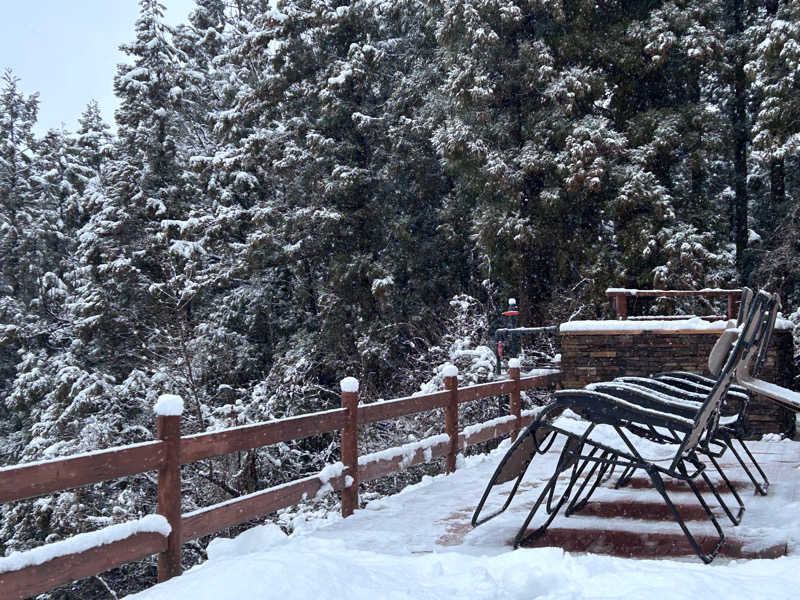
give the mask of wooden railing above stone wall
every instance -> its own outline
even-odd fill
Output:
[[[726,318],[733,319],[737,318],[738,306],[741,295],[741,289],[712,289],[690,290],[648,290],[617,288],[608,288],[605,295],[613,301],[617,319],[628,319],[627,299],[631,297],[663,297],[667,298],[688,297],[716,298],[727,297],[727,313]]]
[[[590,321],[563,323],[560,330],[562,385],[566,388],[580,388],[590,383],[608,381],[621,376],[651,376],[659,372],[679,370],[708,374],[708,357],[712,347],[724,329],[724,323],[703,323],[685,319],[681,321]],[[792,329],[783,326],[775,328],[762,373],[764,379],[787,388],[792,388],[794,376],[793,342]],[[747,409],[753,437],[768,433],[791,433],[794,427],[794,415],[768,398],[755,395]]]

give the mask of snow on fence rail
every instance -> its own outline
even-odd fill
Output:
[[[741,289],[713,289],[707,288],[699,290],[648,290],[617,288],[608,288],[605,295],[613,300],[617,319],[628,319],[627,310],[627,297],[704,297],[708,298],[721,297],[727,297],[727,319],[736,319],[738,310],[738,305],[741,295]]]
[[[163,581],[181,573],[180,554],[183,543],[262,516],[324,493],[342,491],[342,516],[348,516],[358,506],[358,481],[368,481],[445,456],[448,472],[455,471],[457,453],[468,446],[518,432],[531,418],[532,412],[521,410],[521,391],[552,386],[561,379],[558,371],[521,378],[519,367],[511,367],[508,380],[458,388],[458,374],[445,377],[445,391],[359,405],[357,384],[347,379],[342,386],[342,408],[263,423],[186,436],[180,436],[181,413],[176,397],[167,398],[156,406],[157,440],[57,459],[0,468],[0,502],[10,502],[144,472],[158,470],[158,516],[116,526],[32,550],[29,559],[16,555],[0,560],[0,596],[4,599],[21,599],[153,554],[158,554],[158,581]],[[338,430],[342,431],[342,461],[317,474],[182,514],[180,466],[194,461]],[[445,433],[406,445],[362,456],[358,454],[358,425],[389,419],[445,407]],[[509,415],[468,427],[459,433],[458,404],[499,395],[509,395]]]
[[[68,539],[11,555],[0,559],[0,596],[3,600],[25,598],[53,588],[68,581],[90,576],[126,563],[166,550],[170,526],[166,519],[159,515],[149,515],[139,520],[115,525],[92,532],[80,534]]]

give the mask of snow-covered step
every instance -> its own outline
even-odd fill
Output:
[[[670,509],[664,502],[638,502],[632,501],[610,502],[598,502],[594,501],[587,504],[577,515],[601,518],[618,518],[644,520],[655,520],[660,521],[673,519]],[[678,510],[685,521],[701,521],[707,518],[706,513],[698,503],[678,505]]]
[[[597,529],[580,526],[575,528],[555,527],[548,529],[544,536],[524,546],[529,547],[544,547],[555,546],[571,552],[587,552],[631,558],[652,558],[694,556],[694,552],[686,537],[681,532],[673,533],[662,532],[656,533],[641,530],[619,529]],[[718,556],[730,558],[777,558],[787,554],[787,542],[782,542],[762,546],[732,537],[727,537]],[[710,548],[715,542],[715,538],[708,536],[699,536],[698,540],[703,547]]]
[[[691,493],[687,484],[678,480],[666,478],[664,479],[665,487],[669,492],[679,492],[686,491]],[[634,477],[626,487],[634,489],[652,489],[652,484],[649,479],[642,477]],[[733,487],[739,492],[754,488],[751,483],[742,479],[733,479],[731,482]],[[695,483],[700,491],[704,493],[710,490],[703,480],[698,478]],[[717,486],[719,490],[723,490],[724,484],[716,477],[712,476],[710,480]],[[730,479],[731,475],[726,471]],[[735,472],[731,470],[731,473]]]

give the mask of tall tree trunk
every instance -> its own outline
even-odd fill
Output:
[[[747,141],[748,135],[746,105],[746,81],[742,61],[739,60],[734,73],[734,102],[732,119],[734,143],[734,222],[734,236],[736,248],[736,262],[740,275],[742,271],[744,253],[747,243],[748,200],[747,185]]]
[[[747,243],[748,200],[747,189],[747,152],[748,128],[746,107],[747,99],[747,82],[744,70],[745,56],[745,48],[741,38],[744,28],[744,15],[745,9],[743,0],[728,0],[728,33],[733,79],[732,83],[733,99],[730,116],[733,135],[734,194],[732,211],[733,217],[733,234],[736,250],[736,264],[741,278],[744,274],[744,254]]]
[[[692,217],[696,218],[698,211],[705,213],[706,205],[704,194],[706,179],[705,165],[702,157],[703,145],[703,132],[702,119],[696,119],[697,135],[697,144],[690,160],[691,192],[690,204]],[[689,84],[690,101],[694,104],[695,115],[701,110],[700,106],[701,94],[700,71],[699,65],[695,64],[691,67],[691,76]]]
[[[770,217],[778,217],[778,211],[786,199],[785,186],[785,167],[784,158],[772,158],[770,162]]]

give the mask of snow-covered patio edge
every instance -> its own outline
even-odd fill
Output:
[[[0,574],[21,570],[27,567],[39,565],[64,556],[81,553],[91,549],[103,546],[124,540],[141,533],[155,533],[167,537],[172,529],[166,519],[160,515],[149,515],[137,520],[113,525],[96,531],[79,534],[64,540],[41,546],[22,552],[15,552],[6,557],[0,558]]]
[[[559,548],[523,548],[511,551],[506,531],[524,516],[526,501],[521,502],[520,512],[508,512],[478,529],[467,527],[476,500],[510,444],[505,442],[491,453],[464,457],[456,474],[428,476],[395,494],[375,499],[349,519],[318,513],[287,535],[272,523],[254,527],[232,539],[218,538],[208,549],[208,560],[184,575],[132,596],[129,600],[200,600],[281,599],[314,600],[324,597],[345,597],[355,600],[374,600],[378,598],[435,598],[532,600],[634,598],[660,598],[674,600],[714,595],[730,600],[748,600],[752,598],[786,599],[795,598],[800,560],[795,545],[789,556],[775,559],[716,561],[712,566],[679,558],[657,559],[626,558],[581,552],[567,552]],[[791,538],[800,540],[800,529],[791,515],[797,514],[797,500],[772,491],[765,507],[748,511],[748,517],[755,517],[754,530],[767,536],[773,533],[761,527],[771,519],[777,505],[789,511],[785,522]],[[771,453],[790,441],[761,443]],[[591,525],[591,517],[581,525]],[[535,472],[529,482],[536,483]]]

